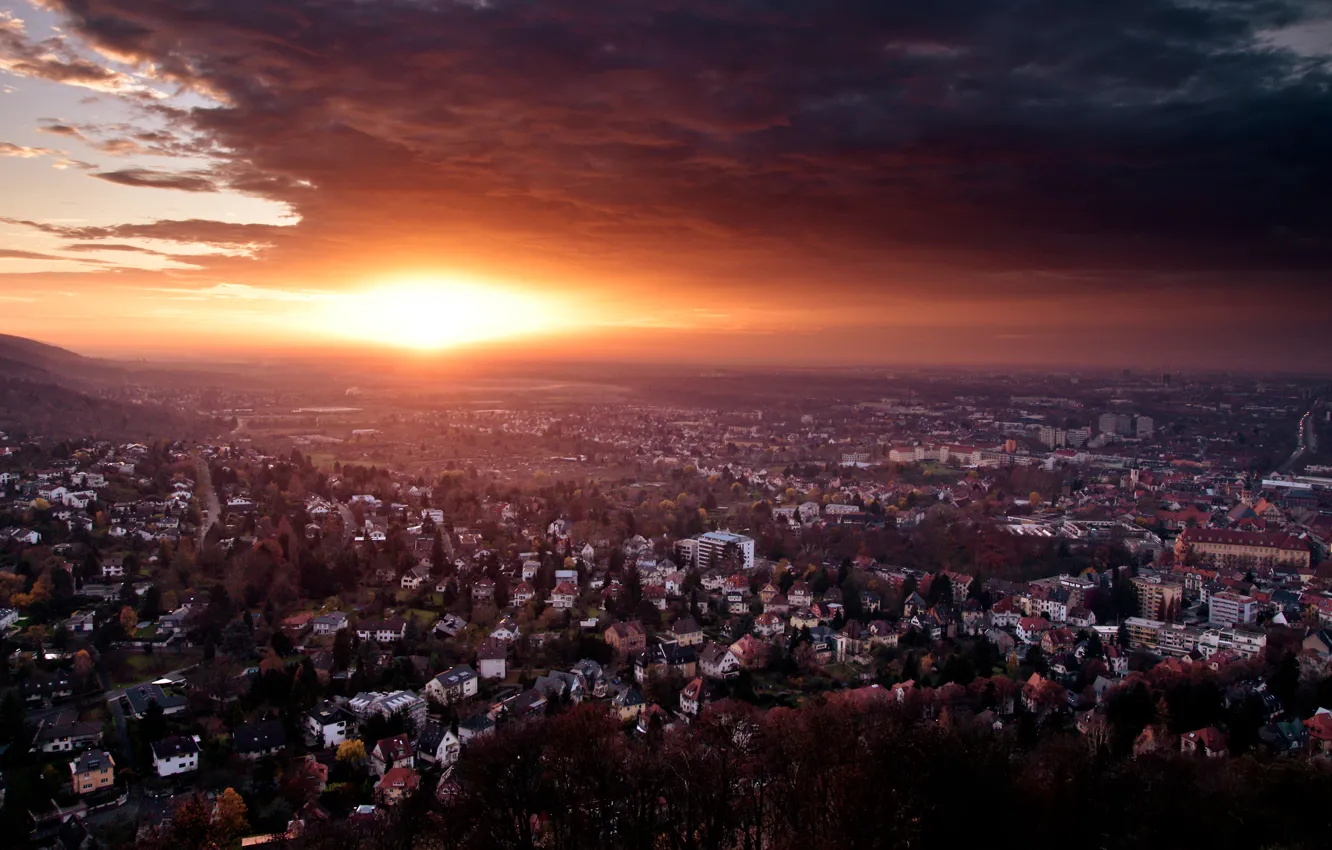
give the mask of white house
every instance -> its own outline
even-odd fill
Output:
[[[562,581],[553,588],[550,604],[552,608],[566,610],[574,607],[578,592],[576,586],[566,581]]]
[[[699,713],[706,696],[706,687],[704,681],[701,677],[696,677],[687,684],[680,694],[679,700],[681,712],[691,717],[696,717]]]
[[[1019,620],[1016,631],[1017,637],[1025,643],[1031,644],[1040,642],[1042,635],[1051,628],[1050,622],[1043,617],[1024,617]]]
[[[165,777],[187,773],[197,770],[199,765],[199,748],[197,742],[191,737],[173,735],[151,745],[154,767],[159,777]]]
[[[405,635],[406,622],[400,617],[388,620],[372,620],[361,623],[357,628],[357,636],[362,640],[373,640],[380,644],[401,641]]]
[[[699,657],[699,668],[704,676],[713,679],[729,679],[739,675],[741,668],[740,660],[728,646],[716,643],[712,643],[705,646]]]
[[[424,688],[425,694],[436,702],[446,705],[475,696],[478,691],[479,680],[476,672],[469,665],[460,665],[443,672],[431,679]]]
[[[407,571],[401,578],[400,582],[402,589],[409,589],[413,590],[418,589],[425,583],[429,576],[429,567],[421,564]]]
[[[503,679],[506,674],[507,649],[503,643],[492,639],[487,639],[478,647],[477,654],[478,668],[481,678],[488,679]]]
[[[345,709],[330,700],[321,703],[305,715],[303,725],[307,733],[314,738],[318,745],[327,748],[336,747],[351,737],[355,729],[355,718]]]
[[[436,722],[430,722],[418,741],[417,752],[422,761],[444,767],[451,766],[457,762],[461,751],[461,740],[447,725]]]
[[[347,615],[340,612],[332,612],[312,619],[311,622],[313,634],[318,635],[334,634],[347,626],[349,621]]]
[[[532,584],[528,581],[524,580],[515,587],[511,595],[510,600],[511,605],[516,606],[520,606],[525,604],[533,598],[535,594],[535,590]]]

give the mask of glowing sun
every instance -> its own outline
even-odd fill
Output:
[[[540,296],[511,289],[464,281],[441,280],[433,282],[397,283],[339,297],[326,303],[326,323],[330,332],[336,335],[409,348],[432,350],[501,339],[550,332],[560,326],[560,310]]]

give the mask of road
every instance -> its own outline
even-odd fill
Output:
[[[344,542],[351,539],[357,531],[355,524],[355,517],[349,506],[345,503],[337,502],[337,507],[342,521]]]
[[[215,524],[219,522],[221,517],[221,506],[211,479],[211,474],[207,461],[202,457],[196,454],[195,461],[197,472],[196,490],[203,492],[204,504],[204,511],[196,542],[197,548],[201,548],[208,530]]]
[[[129,736],[122,706],[123,689],[119,689],[113,695],[108,694],[108,705],[117,731],[117,735],[120,743],[119,754],[126,764],[137,771],[139,767],[135,762],[133,750]]]
[[[1299,420],[1297,439],[1297,447],[1291,455],[1276,471],[1280,473],[1287,473],[1307,453],[1311,454],[1317,451],[1317,429],[1314,418],[1320,404],[1320,400],[1315,400],[1308,411]]]

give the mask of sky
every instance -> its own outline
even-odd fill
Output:
[[[201,357],[368,345],[446,352],[477,346],[522,356],[696,363],[1078,365],[1325,371],[1332,292],[1332,10],[1330,0],[817,0],[0,0],[0,329],[92,353],[157,357]]]

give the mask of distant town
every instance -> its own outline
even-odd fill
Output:
[[[897,747],[924,740],[917,777],[961,760],[1017,783],[1011,764],[1057,764],[1061,745],[1089,764],[1186,765],[1191,777],[1253,763],[1327,772],[1332,717],[1332,423],[1319,382],[1129,373],[1094,376],[921,376],[793,381],[718,374],[615,398],[607,389],[505,390],[529,399],[441,401],[356,387],[331,390],[119,387],[120,403],[180,409],[215,427],[215,437],[145,436],[139,440],[13,428],[0,436],[0,618],[7,664],[0,665],[3,820],[17,847],[323,846],[391,834],[408,846],[749,847],[852,843],[849,825],[813,812],[817,779],[837,765],[868,771],[844,746]],[[956,829],[913,815],[894,841]],[[691,787],[689,764],[719,786]],[[811,785],[782,772],[804,763]]]

